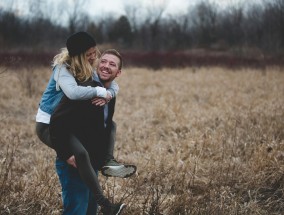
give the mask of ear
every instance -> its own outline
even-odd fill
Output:
[[[114,77],[119,77],[121,75],[122,71],[123,70],[118,70],[116,76]]]

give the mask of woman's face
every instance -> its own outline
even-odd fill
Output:
[[[89,63],[90,63],[93,67],[96,59],[96,47],[94,47],[96,46],[92,47],[86,51],[86,58]]]

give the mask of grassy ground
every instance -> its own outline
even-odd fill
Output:
[[[127,68],[117,80],[120,87],[114,119],[118,126],[115,156],[120,160],[130,163],[134,163],[139,167],[137,176],[127,179],[100,178],[105,194],[115,201],[123,200],[128,206],[124,214],[134,215],[139,214],[166,215],[201,214],[284,214],[284,71],[279,68],[268,68],[264,70],[230,70],[219,68],[190,68],[177,70],[169,69],[154,71],[145,69]],[[10,69],[0,74],[1,85],[0,92],[0,214],[61,214],[62,207],[60,187],[54,167],[55,153],[40,142],[34,132],[35,116],[40,98],[50,76],[50,68],[30,67],[19,70]]]

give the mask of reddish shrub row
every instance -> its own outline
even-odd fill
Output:
[[[0,65],[3,66],[13,67],[24,66],[33,65],[31,66],[42,65],[51,65],[51,62],[55,54],[53,53],[44,53],[24,52],[14,52],[12,53],[0,53]]]
[[[201,54],[203,55],[191,53],[175,52],[159,53],[155,52],[145,53],[133,53],[129,52],[123,54],[127,66],[149,67],[155,69],[159,69],[165,67],[172,68],[181,67],[188,67],[215,66],[219,66],[232,68],[245,67],[263,68],[266,66],[278,65],[283,66],[284,62],[282,58],[278,57],[255,58],[242,56],[237,56],[224,54],[220,55],[205,54]]]
[[[282,58],[278,57],[255,58],[249,57],[228,55],[228,54],[201,54],[190,53],[180,52],[167,52],[163,53],[153,52],[149,52],[145,53],[141,52],[124,52],[122,54],[125,60],[125,66],[129,66],[146,67],[153,69],[159,69],[164,67],[171,68],[179,68],[191,66],[195,67],[208,66],[219,66],[232,68],[245,67],[263,68],[266,66],[278,65],[283,66],[284,62]],[[3,66],[15,66],[13,67],[32,65],[39,65],[50,66],[55,53],[44,53],[22,52],[18,52],[16,53],[0,53],[0,65]]]

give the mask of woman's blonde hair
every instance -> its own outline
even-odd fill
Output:
[[[92,78],[97,61],[98,60],[95,61],[94,65],[89,64],[86,58],[86,53],[83,53],[79,55],[72,57],[69,56],[67,48],[62,48],[60,53],[55,56],[53,60],[52,65],[53,67],[58,65],[61,66],[64,64],[66,67],[79,82],[83,82],[88,80]],[[96,59],[99,59],[98,58],[100,53],[96,47]]]

